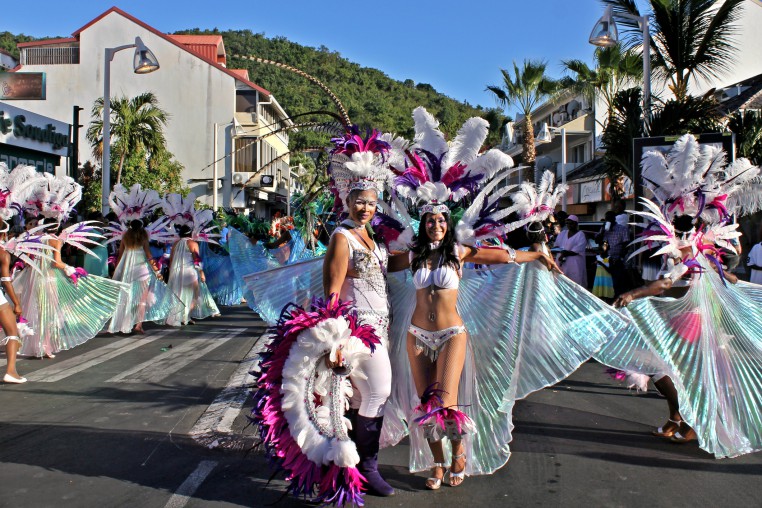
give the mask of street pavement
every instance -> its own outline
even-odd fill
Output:
[[[182,328],[148,327],[146,335],[102,335],[51,360],[22,359],[18,369],[31,380],[25,385],[0,385],[0,507],[130,507],[185,508],[251,506],[312,506],[284,495],[283,477],[275,476],[255,444],[255,433],[245,416],[251,411],[246,387],[267,327],[246,307],[224,308],[222,317]],[[717,461],[693,444],[677,445],[650,436],[650,430],[666,421],[666,402],[652,391],[637,395],[605,376],[603,366],[591,361],[565,381],[518,402],[514,411],[514,437],[510,462],[494,475],[468,478],[461,487],[424,491],[425,474],[412,475],[407,472],[407,442],[380,452],[381,471],[398,492],[393,498],[366,497],[367,508],[399,506],[433,507],[506,506],[594,506],[631,507],[762,506],[762,453]],[[0,355],[0,369],[4,369],[5,359]]]

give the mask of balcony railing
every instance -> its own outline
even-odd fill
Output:
[[[71,64],[80,64],[80,54],[79,47],[31,47],[29,48],[23,48],[20,55],[20,63],[23,65],[48,65]]]

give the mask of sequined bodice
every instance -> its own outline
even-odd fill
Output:
[[[376,243],[375,250],[371,251],[360,242],[349,230],[342,228],[337,228],[334,234],[342,234],[347,240],[349,247],[349,253],[348,272],[357,273],[356,277],[346,276],[339,295],[342,300],[348,300],[353,302],[362,321],[374,326],[384,342],[386,341],[390,310],[387,289],[386,273],[388,264],[388,252],[384,246]]]

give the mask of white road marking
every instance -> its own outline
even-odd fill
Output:
[[[178,346],[147,361],[137,365],[107,380],[106,382],[121,383],[157,383],[213,350],[242,333],[245,329],[235,329],[231,330],[222,330],[206,336],[205,338],[186,340]]]
[[[163,330],[139,339],[127,338],[109,343],[96,349],[25,375],[29,381],[40,382],[55,382],[78,373],[82,371],[161,338],[174,330]]]
[[[165,508],[182,508],[188,503],[200,485],[202,484],[219,462],[206,460],[200,462],[196,469],[191,473],[175,492],[165,505]]]
[[[193,438],[209,435],[213,433],[231,433],[233,423],[239,414],[248,396],[248,388],[253,384],[254,379],[249,372],[255,367],[257,358],[266,343],[267,334],[263,334],[257,340],[230,378],[226,386],[215,399],[196,423],[189,433]]]

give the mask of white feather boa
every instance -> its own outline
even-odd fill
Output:
[[[281,388],[283,413],[288,423],[289,431],[306,456],[313,462],[326,465],[333,463],[341,467],[354,467],[360,460],[355,444],[345,436],[352,425],[342,414],[348,407],[353,391],[348,377],[338,377],[325,365],[324,355],[328,354],[332,361],[336,360],[338,350],[356,373],[359,362],[371,355],[361,340],[350,335],[349,326],[345,318],[331,318],[301,332],[291,349],[283,369],[283,382]],[[320,395],[322,403],[314,408],[312,416],[307,399],[314,394]],[[309,383],[313,378],[314,383],[310,394]],[[337,408],[341,408],[341,415],[334,414]],[[334,422],[338,422],[340,428],[334,429]],[[334,430],[322,433],[321,428]]]

